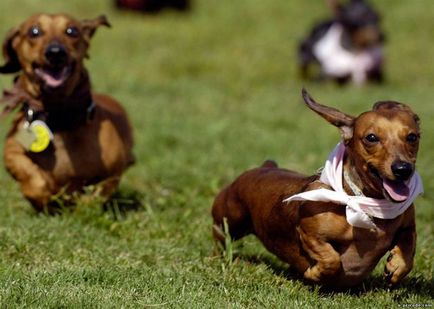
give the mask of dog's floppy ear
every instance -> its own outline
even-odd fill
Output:
[[[88,40],[93,36],[96,30],[99,26],[102,26],[111,27],[110,22],[109,24],[108,20],[105,15],[101,15],[94,19],[87,19],[82,21],[83,32]]]
[[[14,28],[9,31],[3,43],[3,55],[5,62],[0,68],[0,73],[4,74],[11,73],[15,73],[21,70],[21,66],[19,62],[18,57],[15,50],[13,46],[13,40],[18,36],[19,32],[19,28]]]
[[[350,140],[352,138],[353,134],[354,117],[341,112],[339,110],[317,103],[313,99],[303,87],[302,91],[302,95],[305,102],[308,107],[325,119],[330,123],[339,128],[343,139],[346,141]]]

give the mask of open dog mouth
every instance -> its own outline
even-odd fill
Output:
[[[72,65],[60,66],[52,66],[48,65],[44,66],[40,66],[34,65],[34,71],[37,76],[45,83],[45,85],[51,88],[56,88],[62,86],[69,77],[72,71]]]
[[[369,170],[372,175],[381,183],[383,191],[383,195],[389,200],[396,203],[400,203],[406,201],[409,197],[410,193],[410,189],[405,181],[397,180],[391,180],[385,177],[381,176],[377,169],[369,164]]]

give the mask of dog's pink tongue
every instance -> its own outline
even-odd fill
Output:
[[[384,188],[393,200],[398,202],[402,202],[408,199],[410,191],[407,185],[403,182],[396,182],[388,180],[384,179],[386,180],[383,180],[383,186]]]
[[[65,69],[59,73],[58,72],[57,76],[53,76],[47,73],[42,70],[38,69],[36,69],[36,73],[44,80],[47,85],[54,88],[59,86],[63,84],[65,80]]]

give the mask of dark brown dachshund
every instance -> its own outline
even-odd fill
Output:
[[[216,240],[224,242],[224,221],[226,217],[230,237],[235,240],[252,233],[260,239],[267,249],[292,266],[308,281],[336,288],[345,288],[359,284],[375,267],[382,256],[390,250],[385,270],[386,279],[392,284],[396,284],[404,278],[412,268],[416,242],[414,200],[422,191],[422,183],[415,169],[420,134],[418,117],[405,104],[389,101],[376,103],[372,110],[355,117],[347,115],[335,109],[316,103],[304,90],[303,97],[307,105],[330,123],[339,128],[342,135],[342,141],[332,153],[320,175],[307,176],[291,171],[278,168],[274,162],[268,161],[261,167],[245,172],[216,197],[212,210],[214,222],[213,234]]]
[[[11,30],[4,41],[3,52],[6,62],[0,69],[0,73],[19,73],[12,90],[6,91],[2,103],[6,104],[3,115],[18,107],[19,111],[7,136],[4,152],[4,160],[6,168],[19,183],[23,194],[39,212],[45,209],[50,211],[53,205],[53,196],[62,192],[67,196],[73,193],[82,191],[84,186],[99,183],[102,196],[109,197],[117,188],[122,173],[134,160],[131,150],[133,145],[132,131],[124,109],[112,97],[91,93],[90,79],[82,61],[86,58],[91,38],[100,25],[110,26],[104,15],[92,20],[79,21],[64,14],[40,14],[31,17],[18,27]]]

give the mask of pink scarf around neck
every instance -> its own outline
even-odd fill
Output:
[[[325,164],[320,177],[320,181],[330,186],[333,190],[322,188],[304,192],[294,195],[284,200],[284,202],[306,200],[322,202],[331,202],[346,205],[346,218],[349,224],[356,227],[365,228],[376,228],[374,223],[372,217],[384,219],[393,219],[403,213],[407,208],[411,206],[415,198],[423,192],[422,180],[416,171],[413,175],[406,183],[409,189],[409,196],[405,201],[395,203],[385,199],[378,199],[362,196],[353,196],[349,195],[344,191],[342,182],[343,168],[343,160],[345,152],[345,146],[341,141],[331,153]]]

